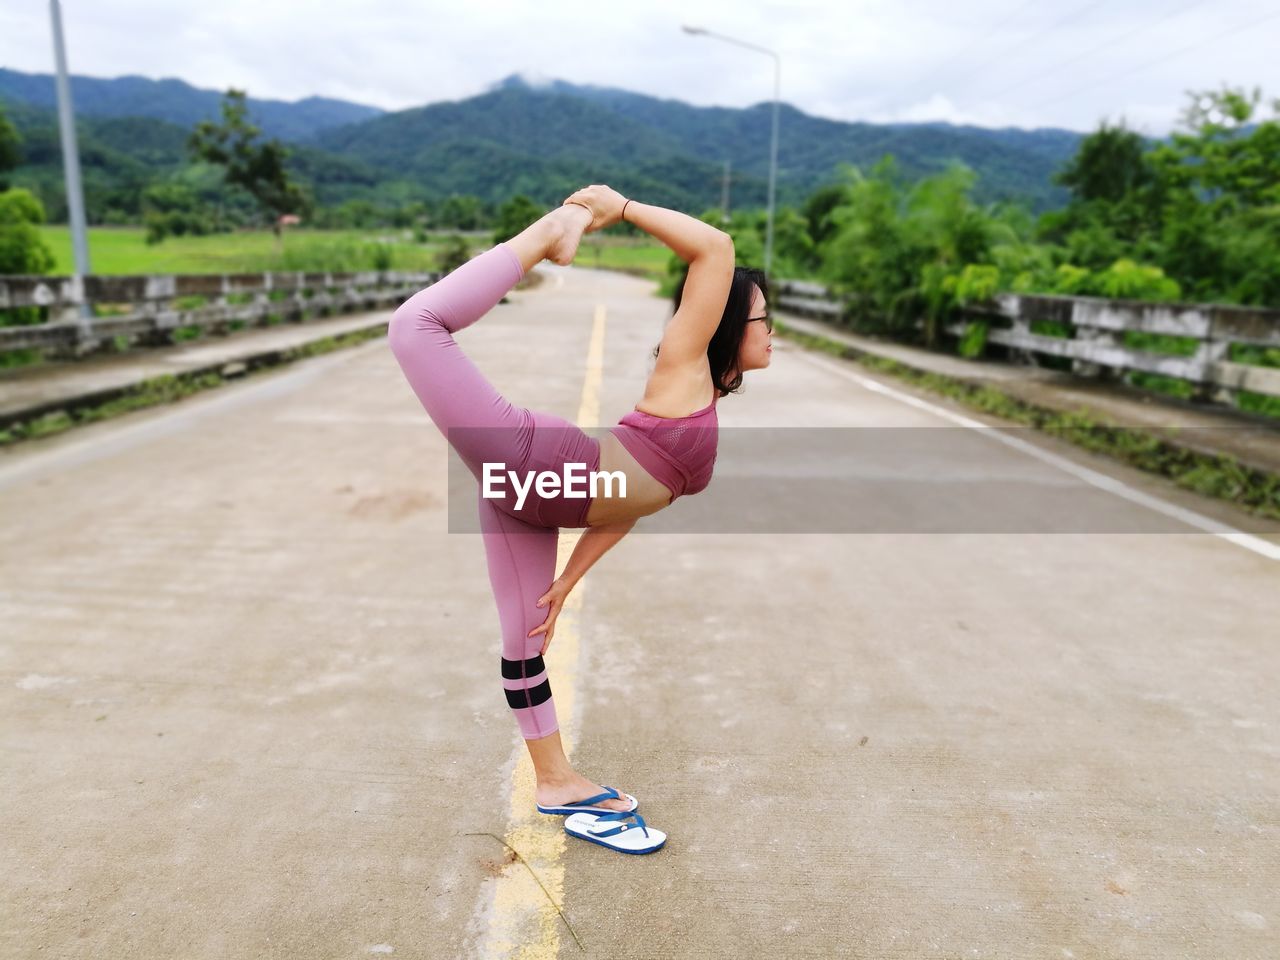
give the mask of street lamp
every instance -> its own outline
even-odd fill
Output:
[[[82,335],[87,334],[93,314],[92,307],[84,293],[84,279],[90,272],[90,267],[86,224],[70,83],[67,68],[60,9],[58,0],[51,0],[50,11],[54,45],[56,73],[55,77],[67,202],[70,222],[75,272],[73,283],[81,300],[79,311]]]
[[[766,239],[764,271],[767,277],[770,273],[772,250],[775,186],[778,139],[778,127],[780,92],[780,57],[775,51],[707,30],[703,28],[682,25],[682,29],[688,34],[713,36],[735,44],[773,56],[775,61],[775,93],[773,105],[771,155],[769,177]]]

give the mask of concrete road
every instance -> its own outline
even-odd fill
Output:
[[[660,853],[632,858],[565,836],[559,819],[534,813],[527,755],[500,690],[498,624],[478,536],[446,532],[446,449],[380,341],[0,454],[0,726],[3,760],[0,956],[78,958],[603,957],[1273,958],[1280,956],[1280,564],[1265,551],[1277,537],[1235,539],[1193,531],[1144,534],[632,534],[604,557],[572,596],[547,656],[566,743],[582,773],[640,797],[640,814],[671,838]],[[590,424],[612,422],[637,402],[668,307],[636,278],[544,264],[551,280],[502,304],[458,340],[510,399]],[[777,340],[772,370],[748,375],[748,392],[720,403],[721,424],[938,426],[943,403]],[[1228,509],[1045,439],[1044,451],[1109,475],[1144,497],[1229,521]],[[992,440],[989,469],[1068,487],[1086,482],[1053,462]],[[1092,487],[1121,511],[1152,512],[1149,503]]]

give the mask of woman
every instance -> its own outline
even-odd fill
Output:
[[[512,472],[501,497],[486,497],[483,481],[479,488],[480,524],[503,636],[502,675],[506,696],[530,752],[537,777],[536,802],[541,813],[604,815],[615,820],[633,818],[637,800],[576,773],[565,755],[543,658],[567,595],[589,568],[641,518],[707,486],[714,461],[717,436],[716,401],[741,386],[743,372],[770,364],[772,320],[766,311],[767,283],[762,271],[735,266],[734,244],[726,232],[677,211],[629,200],[607,186],[593,185],[580,190],[514,238],[494,246],[408,299],[395,312],[389,326],[389,346],[426,411],[479,481],[495,472]],[[452,335],[479,319],[543,258],[565,266],[572,262],[582,235],[611,226],[625,219],[665,243],[690,266],[675,295],[676,312],[664,331],[641,403],[598,441],[562,417],[514,405],[501,396],[458,347]],[[611,488],[599,482],[586,497],[569,497],[567,464],[615,478]],[[559,527],[586,528],[561,577],[554,579]],[[565,477],[564,496],[529,483],[524,497],[515,495],[521,478],[554,470]],[[607,823],[608,841],[595,841],[624,850],[625,827]]]

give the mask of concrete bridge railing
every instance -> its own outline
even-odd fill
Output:
[[[0,327],[0,350],[37,349],[49,358],[77,358],[111,344],[116,350],[137,346],[155,346],[173,342],[173,330],[186,327],[202,327],[204,332],[222,333],[235,326],[258,326],[275,319],[298,322],[308,317],[393,308],[423,287],[439,279],[440,273],[420,272],[368,271],[364,272],[277,272],[242,274],[91,276],[80,279],[62,276],[0,276],[0,310],[19,307],[48,307],[50,320],[41,324]],[[81,315],[85,303],[124,309],[119,315],[86,318]]]
[[[78,357],[112,343],[115,349],[172,343],[174,329],[195,326],[218,334],[232,325],[262,325],[274,316],[289,322],[320,315],[392,308],[442,275],[430,272],[363,271],[230,274],[95,276],[83,278],[39,276],[0,276],[0,308],[47,306],[51,317],[48,323],[0,328],[0,350],[39,348],[46,356]],[[1234,345],[1280,348],[1280,311],[1218,304],[1160,303],[1075,296],[1001,294],[988,302],[969,306],[962,321],[947,326],[947,333],[963,337],[975,321],[988,324],[987,341],[1018,353],[1071,358],[1074,373],[1087,377],[1133,370],[1164,375],[1191,383],[1200,399],[1231,405],[1238,390],[1280,397],[1280,369],[1232,360]],[[780,280],[776,283],[775,300],[781,310],[840,323],[849,305],[818,282]],[[1167,334],[1195,342],[1190,354],[1161,353],[1125,344],[1126,331]],[[83,303],[123,306],[121,315],[87,318],[80,315]],[[1033,323],[1049,320],[1070,328],[1072,337],[1033,332]],[[183,303],[198,298],[200,305]]]
[[[1071,358],[1073,373],[1087,378],[1133,370],[1162,375],[1192,383],[1196,398],[1232,406],[1239,390],[1280,398],[1280,368],[1233,361],[1233,346],[1242,345],[1280,349],[1280,310],[1217,304],[1163,303],[1078,296],[999,294],[992,301],[967,307],[962,321],[947,326],[947,332],[962,338],[976,321],[988,324],[987,341],[1017,352]],[[823,285],[808,282],[780,281],[775,301],[781,309],[838,323],[846,314],[847,302],[832,295]],[[1127,345],[1123,338],[1126,331],[1165,334],[1194,341],[1194,351],[1188,354],[1163,353]],[[1033,332],[1032,323],[1049,320],[1070,328],[1071,338]]]

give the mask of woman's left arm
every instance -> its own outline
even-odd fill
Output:
[[[541,652],[545,652],[554,632],[555,621],[569,592],[597,560],[628,533],[637,521],[637,517],[628,520],[588,527],[579,539],[562,575],[556,580],[538,602],[538,606],[550,606],[545,622],[529,633],[530,638],[544,631],[547,637]]]
[[[627,520],[590,527],[580,537],[562,575],[570,587],[574,586],[597,560],[628,533],[636,523],[636,517]]]

